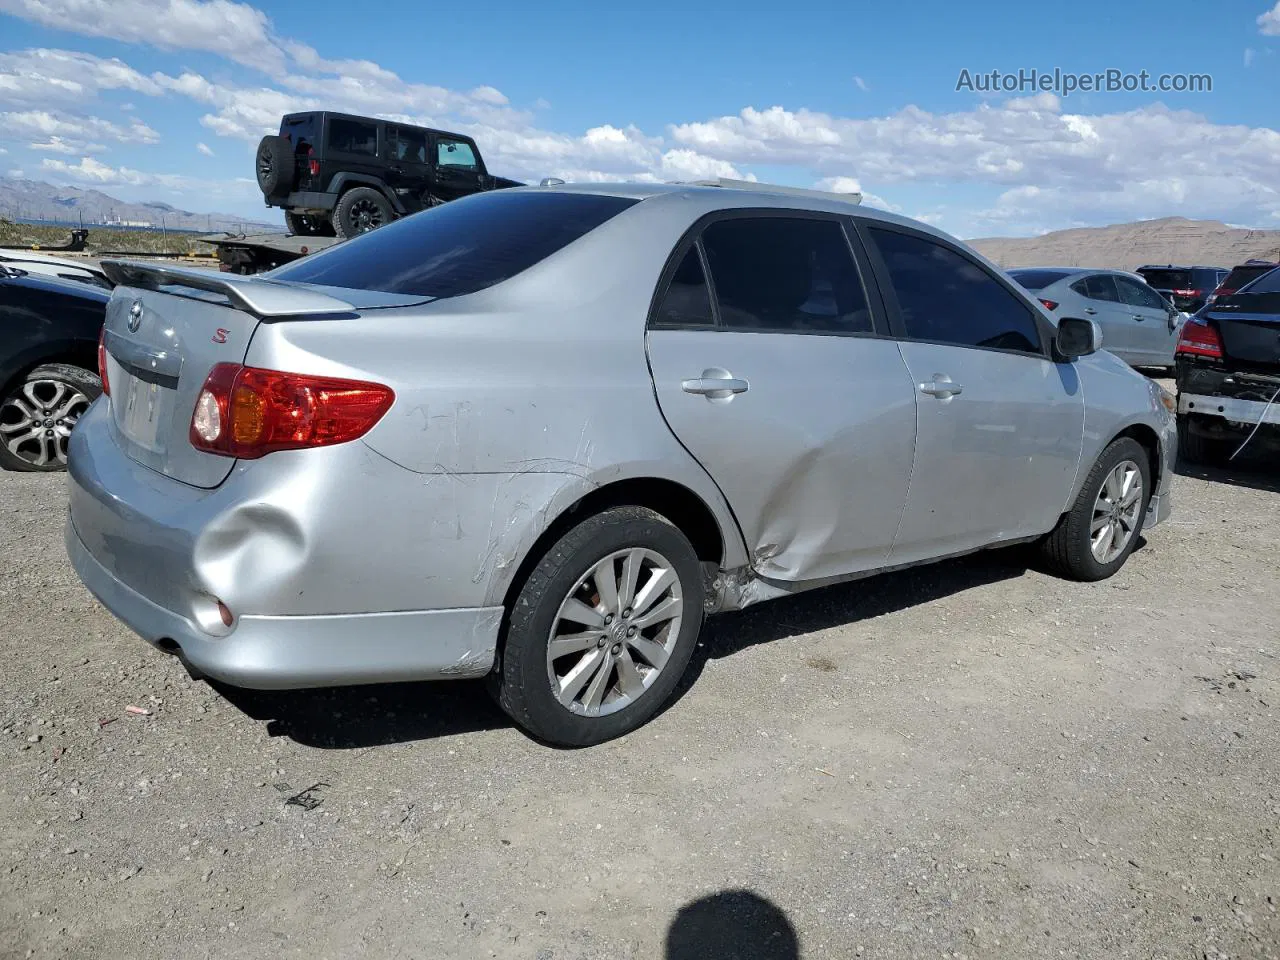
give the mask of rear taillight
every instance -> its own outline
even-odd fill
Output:
[[[98,370],[102,386],[102,390],[104,395],[110,396],[110,388],[107,369],[107,354],[105,346],[105,323],[100,331],[97,352],[97,360]]]
[[[1050,311],[1057,310],[1058,302],[1043,298],[1038,298],[1040,303],[1046,307]]]
[[[255,459],[276,451],[326,446],[355,440],[372,428],[394,403],[394,392],[389,388],[379,384],[266,370],[222,362],[212,369],[198,397],[192,417],[189,435],[193,447],[210,453],[242,459]]]
[[[1174,295],[1191,298],[1198,297],[1202,291],[1195,289],[1176,289],[1171,291]]]
[[[307,156],[312,158],[309,162],[308,168],[311,176],[319,176],[320,170],[320,165],[318,161],[314,159],[314,148],[309,146],[307,149]]]
[[[1178,355],[1202,356],[1212,358],[1222,358],[1223,354],[1221,341],[1217,330],[1201,319],[1193,318],[1183,323],[1176,351]]]

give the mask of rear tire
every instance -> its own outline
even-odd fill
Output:
[[[1096,461],[1070,510],[1040,545],[1041,557],[1052,571],[1069,579],[1091,582],[1109,578],[1121,568],[1137,544],[1151,493],[1151,470],[1148,451],[1132,438],[1122,437],[1110,444]],[[1135,479],[1141,484],[1135,493],[1131,484]]]
[[[65,469],[68,438],[74,425],[102,391],[100,378],[87,370],[70,364],[54,363],[37,367],[24,377],[8,386],[0,396],[0,468],[20,472],[55,472]]]
[[[1202,436],[1192,431],[1191,427],[1185,416],[1179,418],[1177,425],[1179,455],[1187,462],[1201,465],[1220,466],[1226,463],[1238,445],[1234,441]]]
[[[284,216],[286,227],[291,234],[298,236],[333,236],[335,231],[329,218],[308,214],[302,214],[286,210]]]
[[[287,194],[292,187],[295,179],[294,156],[292,145],[287,138],[280,136],[266,136],[259,142],[255,158],[255,167],[258,184],[265,198]]]
[[[370,231],[391,222],[396,216],[391,204],[380,191],[369,187],[354,187],[342,195],[334,210],[333,223],[337,236],[348,239]]]
[[[703,585],[699,560],[687,537],[662,515],[642,507],[616,507],[587,518],[562,536],[530,572],[508,614],[505,642],[491,687],[500,706],[515,722],[541,740],[562,747],[590,746],[624,735],[649,721],[672,695],[691,657],[703,620]]]

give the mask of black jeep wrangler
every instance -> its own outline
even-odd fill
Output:
[[[466,136],[384,120],[320,111],[285,115],[278,136],[263,137],[256,152],[256,175],[267,205],[283,207],[287,228],[295,235],[353,237],[403,216],[470,194],[523,184],[489,174],[474,140]]]

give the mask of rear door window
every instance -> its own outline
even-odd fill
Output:
[[[423,164],[427,163],[427,139],[424,131],[415,128],[387,125],[387,133],[389,158],[394,161]]]
[[[630,198],[574,193],[513,192],[502,190],[453,201],[403,219],[277,269],[268,275],[272,279],[437,298],[455,297],[477,292],[517,275],[580,238],[637,202]]]
[[[1120,302],[1120,297],[1113,274],[1093,274],[1072,283],[1072,289],[1089,299],[1105,302]]]
[[[329,120],[328,141],[329,149],[345,153],[372,156],[377,156],[377,123],[333,117]]]
[[[1276,265],[1272,264],[1252,265],[1242,265],[1231,270],[1221,285],[1229,291],[1235,291],[1240,289],[1250,282],[1274,269]]]
[[[877,245],[895,291],[906,336],[913,340],[1039,354],[1043,354],[1039,332],[1031,308],[982,267],[948,247],[923,236],[870,226],[867,231]]]
[[[835,220],[782,217],[739,217],[711,223],[701,235],[718,304],[720,323],[725,329],[822,334],[873,333],[873,325],[859,273],[842,226]]]
[[[671,327],[710,326],[714,324],[714,320],[709,289],[706,281],[697,245],[689,249],[682,259],[671,279],[653,320],[654,327]]]

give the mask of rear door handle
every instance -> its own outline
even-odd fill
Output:
[[[748,381],[733,377],[729,372],[719,368],[709,368],[704,370],[701,377],[684,380],[681,385],[683,391],[690,394],[704,396],[711,400],[727,400],[750,389]]]
[[[949,376],[944,374],[935,374],[932,381],[918,384],[920,392],[939,399],[946,400],[963,392],[963,388],[960,384],[953,382]]]
[[[1084,310],[1085,313],[1089,315],[1096,315],[1098,311],[1095,309],[1087,306]]]
[[[1135,314],[1131,316],[1136,320],[1140,322],[1145,320],[1144,316],[1139,314]]]

